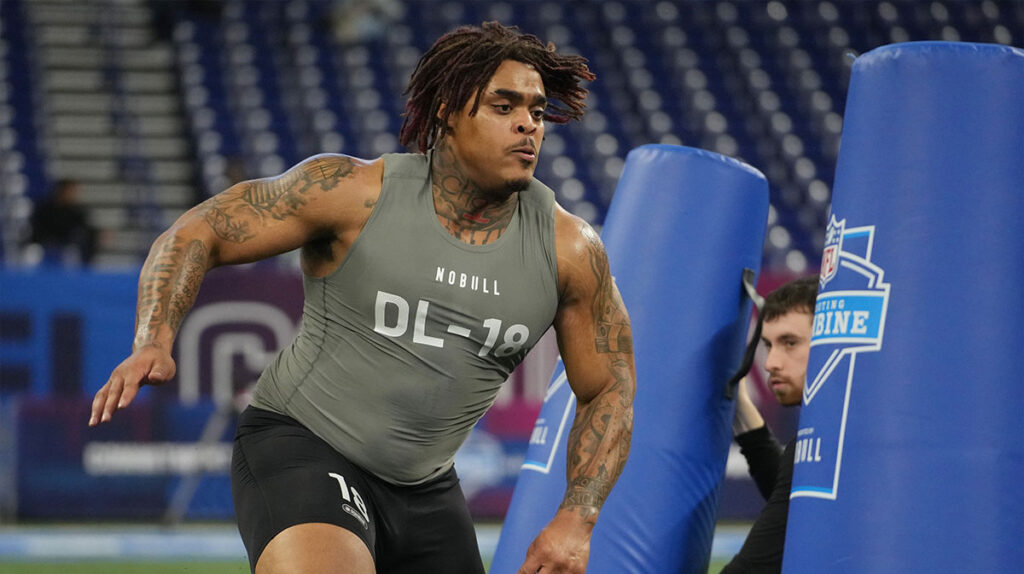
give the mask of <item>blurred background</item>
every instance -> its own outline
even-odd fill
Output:
[[[338,152],[369,158],[397,150],[405,85],[420,55],[441,35],[456,26],[494,20],[517,25],[568,52],[585,55],[595,73],[584,121],[549,128],[536,176],[555,190],[561,205],[600,228],[629,150],[651,142],[697,147],[737,158],[764,172],[771,185],[771,206],[758,289],[765,293],[785,280],[818,270],[840,137],[849,71],[857,55],[887,43],[926,40],[1024,44],[1024,1],[664,1],[134,0],[0,0],[0,572],[27,572],[47,561],[211,560],[244,572],[244,554],[235,532],[227,473],[235,417],[263,365],[294,335],[301,310],[301,283],[295,254],[211,273],[178,338],[176,382],[147,392],[111,425],[90,431],[85,425],[91,397],[131,348],[137,273],[152,240],[184,211],[237,181],[276,174],[316,152]],[[518,369],[457,460],[485,548],[493,547],[557,353],[550,338]],[[741,458],[731,457],[721,496],[722,530],[715,556],[730,557],[762,503]],[[779,410],[769,393],[755,386],[754,398],[783,442],[792,437],[797,412]],[[88,535],[99,523],[108,535]]]

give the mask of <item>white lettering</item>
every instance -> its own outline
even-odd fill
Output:
[[[369,519],[368,512],[365,503],[363,499],[356,489],[352,486],[351,490],[354,502],[359,512],[368,523]]]
[[[387,336],[396,337],[403,335],[407,331],[409,312],[409,303],[400,296],[381,291],[378,291],[375,306],[375,324],[374,331]],[[388,305],[393,305],[397,311],[397,319],[394,325],[388,326],[386,323],[386,313]]]
[[[435,272],[434,281],[463,289],[467,289],[497,296],[500,296],[497,280],[468,273],[445,268],[441,266],[437,266]]]
[[[489,318],[483,322],[484,327],[488,329],[488,334],[484,344],[478,352],[478,356],[483,357],[487,356],[497,340],[501,326],[501,319]]]
[[[329,476],[337,480],[342,494],[343,499],[347,502],[354,502],[359,512],[365,521],[369,521],[368,511],[361,496],[354,487],[349,488],[344,477],[335,473],[328,473]]]
[[[519,352],[529,337],[529,330],[525,325],[519,324],[514,324],[507,329],[504,336],[504,344],[498,347],[495,351],[495,355],[501,357],[509,356]]]
[[[855,334],[867,334],[867,327],[866,322],[870,316],[869,311],[853,311],[853,325],[851,332]]]
[[[546,440],[548,432],[548,426],[540,426],[534,428],[531,435],[529,442],[531,444],[537,444],[542,445],[546,444]]]
[[[809,462],[819,462],[822,460],[821,453],[821,438],[806,438],[798,440],[795,446],[795,455],[794,459],[796,463]]]
[[[824,324],[825,318],[823,313],[819,313],[814,316],[814,327],[813,332],[814,336],[819,336],[823,334],[824,330]]]
[[[844,333],[848,332],[849,326],[850,311],[837,311],[835,314],[835,322],[833,331],[837,333]]]
[[[335,473],[328,473],[328,475],[336,480],[339,484],[343,499],[347,502],[351,502],[352,500],[348,486],[346,481],[344,477]]]
[[[429,304],[427,301],[420,300],[418,303],[417,314],[415,324],[413,342],[440,348],[444,347],[444,340],[440,338],[431,336],[425,334],[425,327]]]
[[[83,468],[87,474],[96,476],[113,475],[170,475],[200,473],[226,473],[230,469],[231,445],[223,443],[214,444],[157,442],[153,443],[118,442],[90,442],[84,446],[82,457]]]

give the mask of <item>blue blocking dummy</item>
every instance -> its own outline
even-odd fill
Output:
[[[600,516],[592,540],[588,573],[706,573],[710,555],[718,492],[730,444],[733,403],[723,395],[725,384],[742,360],[751,305],[742,288],[743,269],[759,270],[768,209],[768,187],[765,178],[751,167],[717,154],[677,146],[647,145],[630,152],[602,232],[614,277],[631,316],[637,379],[634,432],[629,460]],[[529,544],[554,515],[566,489],[566,445],[575,410],[575,400],[559,362],[540,413],[501,534],[491,571],[497,574],[515,573],[522,563]]]
[[[1024,443],[1021,439],[1024,390],[1020,373],[1024,329],[1024,124],[1024,51],[1003,46],[961,43],[927,42],[885,46],[859,57],[853,67],[815,315],[808,372],[800,420],[784,560],[786,574],[893,572],[1020,572],[1024,561]]]

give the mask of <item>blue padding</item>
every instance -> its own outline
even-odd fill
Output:
[[[741,288],[743,268],[759,269],[768,205],[768,184],[762,175],[749,166],[713,153],[678,146],[647,145],[629,153],[603,232],[613,274],[631,315],[638,383],[632,451],[624,472],[605,505],[593,535],[588,573],[706,573],[711,548],[719,482],[722,478],[731,437],[732,403],[723,396],[724,385],[741,360],[751,307]],[[501,535],[491,571],[497,574],[516,572],[531,541],[554,514],[565,491],[565,449],[575,403],[559,364],[538,421]]]
[[[1012,572],[1024,565],[1024,442],[1020,441],[1024,394],[1019,364],[1024,333],[1024,229],[1020,222],[1024,201],[1024,51],[1003,46],[961,43],[928,42],[889,45],[859,57],[853,68],[822,272],[798,444],[784,560],[785,573],[944,572]]]

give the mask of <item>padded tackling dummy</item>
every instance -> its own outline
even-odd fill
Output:
[[[645,145],[630,152],[602,231],[613,274],[631,316],[637,379],[634,432],[630,457],[600,516],[592,538],[588,573],[706,573],[717,507],[717,495],[729,449],[734,405],[722,391],[743,355],[751,305],[742,288],[743,269],[759,270],[768,209],[768,185],[761,173],[740,162],[714,153],[679,146]],[[524,560],[528,545],[555,514],[566,488],[566,442],[575,411],[575,401],[559,361],[537,422],[490,570],[497,574],[515,573]]]
[[[924,42],[889,45],[864,54],[853,66],[814,323],[807,380],[800,420],[784,560],[786,574],[892,572],[1019,572],[1024,560],[1024,443],[1021,438],[1024,391],[1019,368],[1024,334],[1024,226],[1024,51],[1003,46],[964,43]]]

